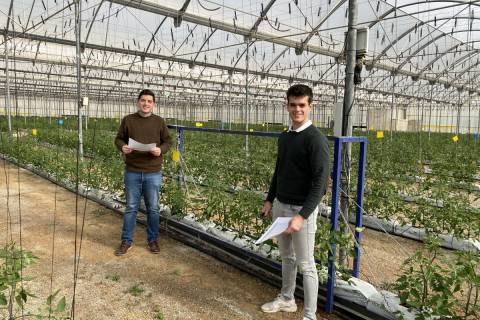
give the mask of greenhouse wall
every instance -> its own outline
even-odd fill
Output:
[[[399,106],[393,109],[393,118],[391,107],[385,106],[372,108],[365,103],[353,113],[353,124],[355,128],[374,130],[388,130],[417,132],[421,127],[423,131],[451,133],[456,133],[459,125],[459,133],[477,133],[479,129],[479,115],[480,111],[478,107],[465,107],[461,108],[449,106],[435,105],[431,108],[416,106]],[[247,110],[244,105],[244,100],[228,101],[224,99],[212,102],[198,98],[189,99],[159,96],[157,100],[157,112],[165,118],[200,122],[215,121],[222,123],[245,123]],[[67,97],[37,96],[31,96],[19,95],[17,99],[12,98],[13,113],[22,116],[45,116],[58,117],[59,115],[70,116],[77,114],[77,104],[75,99]],[[85,116],[103,118],[121,118],[125,115],[136,111],[135,98],[127,99],[121,99],[117,97],[107,97],[103,99],[90,99],[88,106],[82,108]],[[289,119],[284,102],[252,99],[249,104],[248,123],[253,124],[272,123],[288,125]],[[311,119],[318,127],[332,128],[334,103],[321,102],[312,109]],[[6,100],[5,96],[0,96],[0,114],[7,114],[5,104]]]

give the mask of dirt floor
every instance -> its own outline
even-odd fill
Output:
[[[118,245],[122,223],[121,216],[89,200],[86,204],[86,211],[75,297],[75,319],[115,319],[124,320],[163,319],[167,320],[180,319],[210,320],[223,319],[302,319],[303,302],[297,301],[300,309],[295,313],[263,314],[258,306],[276,296],[277,289],[205,254],[163,235],[159,239],[161,253],[153,256],[146,247],[146,231],[141,225],[137,229],[134,246],[125,257],[116,257],[113,252]],[[27,171],[0,161],[0,244],[2,248],[11,236],[16,243],[20,243],[20,216],[21,220],[21,244],[39,258],[38,262],[26,269],[24,276],[34,278],[24,284],[38,298],[29,298],[26,309],[36,313],[50,293],[50,280],[54,291],[61,289],[59,296],[66,296],[69,311],[72,305],[74,270],[76,219],[80,236],[85,199],[78,199],[79,217],[75,216],[76,198],[74,194],[47,181]],[[334,316],[318,313],[319,319],[338,319]],[[56,216],[55,228],[54,251],[52,250],[54,229],[54,216]],[[77,236],[77,251],[81,237]],[[51,271],[53,251],[53,277]]]
[[[116,257],[113,253],[118,244],[122,222],[121,216],[93,202],[81,198],[77,201],[74,194],[47,181],[27,171],[0,161],[0,246],[4,246],[11,236],[16,243],[20,243],[20,212],[21,216],[21,243],[24,248],[33,252],[40,261],[26,270],[26,275],[34,277],[26,286],[39,298],[33,298],[27,303],[28,309],[35,312],[50,293],[50,281],[54,291],[60,289],[60,296],[67,297],[67,308],[71,309],[73,292],[76,220],[79,234],[83,219],[83,209],[86,204],[86,211],[75,299],[75,319],[189,319],[301,319],[302,302],[297,300],[300,310],[293,314],[265,314],[260,311],[259,305],[275,296],[279,290],[232,267],[164,235],[160,236],[161,253],[153,256],[146,248],[146,233],[143,225],[137,228],[135,245],[125,257]],[[415,241],[386,235],[375,231],[365,230],[362,241],[364,251],[361,262],[361,278],[384,290],[395,280],[402,261],[422,245]],[[337,319],[332,315],[319,313],[319,319]],[[54,217],[56,215],[55,238],[53,243]],[[77,204],[79,216],[74,215]],[[80,236],[77,240],[77,251],[80,244]],[[51,270],[53,256],[53,276]]]

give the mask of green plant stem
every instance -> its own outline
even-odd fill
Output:
[[[468,284],[469,288],[467,296],[467,301],[465,306],[465,310],[464,319],[467,319],[469,312],[471,296],[473,288],[473,283]]]
[[[422,305],[425,305],[425,301],[427,300],[428,294],[428,281],[427,276],[424,269],[423,265],[420,265],[420,269],[422,274],[423,282],[423,290],[422,301]]]
[[[9,309],[9,319],[14,319],[13,314],[13,301],[15,294],[16,286],[15,282],[12,286],[10,295],[9,300],[8,311]]]

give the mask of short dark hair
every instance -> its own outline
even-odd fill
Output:
[[[287,91],[287,101],[290,96],[298,97],[307,96],[309,101],[307,102],[312,103],[313,97],[313,93],[312,89],[308,86],[303,84],[295,84],[290,87]]]
[[[152,91],[148,89],[143,89],[139,94],[137,100],[138,102],[144,94],[145,95],[152,96],[153,98],[154,103],[155,101],[155,96],[153,92],[154,91]]]

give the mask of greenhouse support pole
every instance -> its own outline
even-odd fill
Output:
[[[168,116],[167,108],[166,99],[165,84],[165,75],[163,78],[163,82],[162,87],[163,87],[162,91],[164,99],[164,111]]]
[[[431,131],[431,125],[432,111],[432,107],[433,89],[433,83],[431,83],[430,95],[429,106],[429,116],[428,131],[428,135],[430,141]]]
[[[334,238],[335,236],[335,232],[338,228],[338,202],[339,188],[341,176],[340,172],[341,160],[342,144],[339,138],[336,138],[334,144],[334,153],[332,185],[332,202],[330,219],[331,221],[331,231]],[[326,312],[333,312],[334,288],[336,267],[335,259],[336,261],[336,245],[334,241],[332,242],[331,249],[328,254],[329,259],[328,270],[327,289],[327,293],[325,309]]]
[[[340,63],[339,59],[336,59],[336,65],[337,63],[336,72],[336,78],[335,91],[334,104],[332,110],[335,108],[337,108],[338,101],[338,97],[339,79]],[[326,127],[329,128],[333,130],[335,128],[330,128],[331,126],[329,122],[325,120],[326,116],[326,108],[324,108],[324,119]]]
[[[6,31],[4,36],[5,40],[5,64],[6,86],[6,95],[5,99],[6,101],[5,106],[7,115],[8,127],[8,131],[10,135],[12,130],[11,117],[11,107],[10,90],[10,86],[9,69],[8,64],[9,60],[8,53],[9,48],[8,47],[8,40],[7,33]]]
[[[454,133],[454,128],[455,126],[453,124],[455,120],[454,121],[455,115],[455,110],[456,112],[455,106],[457,105],[453,104],[451,106],[451,110],[450,114],[451,112],[450,123],[450,133]],[[456,127],[455,130],[456,132]]]
[[[420,126],[421,128],[420,119],[421,119],[420,114],[420,99],[417,98],[416,103],[417,101],[417,125],[416,123],[417,134],[419,131]]]
[[[75,3],[75,23],[76,45],[76,56],[77,78],[77,98],[78,120],[78,140],[79,156],[81,160],[83,157],[83,141],[82,108],[82,100],[81,93],[82,95],[81,86],[81,48],[80,44],[81,28],[81,1],[77,0]]]
[[[358,278],[359,278],[360,274],[360,265],[361,249],[360,244],[362,235],[363,217],[363,202],[365,182],[366,151],[367,141],[362,141],[364,142],[360,142],[360,150],[358,170],[357,187],[356,208],[355,231],[355,251],[353,265],[353,269],[352,276]]]
[[[183,128],[177,128],[178,132],[178,150],[180,154],[180,161],[183,161]]]
[[[456,131],[456,135],[458,135],[460,131],[460,116],[462,103],[461,100],[461,92],[462,91],[458,90],[458,101],[457,112]]]
[[[476,143],[477,141],[477,144],[480,139],[479,135],[480,133],[479,134],[480,128],[480,109],[479,107],[478,113],[477,124],[477,128],[476,132],[477,136]]]
[[[229,91],[228,108],[228,114],[229,130],[232,130],[232,120],[231,116],[232,110],[232,104],[231,102],[232,98],[231,94],[232,88],[232,78],[233,74],[229,76]]]
[[[390,141],[392,141],[393,137],[393,115],[394,111],[395,95],[395,75],[393,72],[392,77],[392,87],[391,106],[391,110],[390,129]],[[395,128],[396,130],[396,126],[395,124]],[[397,118],[396,120],[398,120]]]
[[[246,126],[245,126],[247,133],[249,130],[249,99],[248,101],[249,95],[249,88],[248,84],[249,78],[249,52],[250,38],[246,36],[246,57],[245,82],[245,114]],[[247,134],[245,137],[245,150],[248,157],[249,147],[249,137]]]
[[[178,121],[180,117],[179,111],[177,106],[176,93],[176,88],[174,85],[173,90],[173,95],[174,93],[173,100],[173,105],[175,117],[175,124],[178,124]]]
[[[471,134],[471,98],[469,95],[468,104],[468,134]]]
[[[440,109],[437,103],[436,108],[436,127],[437,125],[436,130],[437,128],[436,132],[440,132],[441,120],[441,114],[444,112],[440,113]]]
[[[142,90],[145,89],[145,80],[144,82],[145,75],[144,68],[145,56],[141,56],[141,72],[142,86]]]
[[[88,126],[90,110],[90,102],[85,105],[83,105],[83,106],[85,110],[85,114],[84,118],[85,124],[85,130],[88,131]],[[89,91],[88,84],[85,89],[85,91],[87,94],[87,96]]]
[[[225,103],[225,98],[224,94],[225,88],[224,84],[222,84],[221,89],[221,94],[220,92],[221,98],[221,103],[219,103],[220,117],[221,124],[221,128],[222,130],[224,129],[225,115],[224,107]]]
[[[358,13],[356,0],[349,0],[348,9],[348,27],[346,53],[346,68],[345,87],[343,108],[342,131],[342,136],[352,136],[352,113],[354,101],[354,70],[356,62],[357,16]],[[347,143],[344,153],[345,153],[342,163],[342,176],[341,183],[343,192],[341,194],[341,213],[343,216],[344,221],[349,221],[348,204],[348,197],[350,185],[351,143]],[[339,264],[346,265],[347,252],[346,248],[340,248],[339,257]],[[349,225],[345,222],[344,233],[350,233]]]

